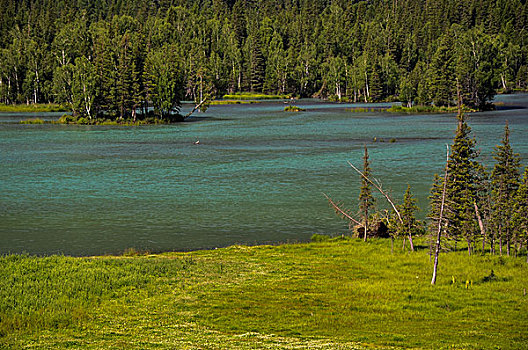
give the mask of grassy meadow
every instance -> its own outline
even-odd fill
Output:
[[[22,104],[8,105],[0,103],[0,112],[64,112],[68,111],[68,109],[58,104],[53,103],[45,104]]]
[[[73,348],[100,349],[112,348],[135,349],[263,349],[375,349],[396,348],[457,349],[522,349],[528,347],[528,266],[524,257],[468,256],[464,250],[440,255],[438,285],[430,286],[432,266],[426,248],[413,253],[396,250],[391,255],[390,240],[372,240],[366,243],[352,238],[331,241],[273,246],[236,246],[220,249],[184,253],[138,254],[132,250],[121,256],[84,257],[8,255],[0,258],[0,348],[54,349]]]

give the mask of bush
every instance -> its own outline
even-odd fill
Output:
[[[60,117],[58,122],[62,124],[73,124],[77,123],[77,117],[74,116],[69,114],[64,114],[64,115]]]
[[[314,242],[322,242],[330,240],[330,236],[316,233],[311,236],[311,241]]]

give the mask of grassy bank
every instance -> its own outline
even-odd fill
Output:
[[[65,112],[69,110],[58,104],[28,104],[6,105],[0,103],[0,112]]]
[[[129,118],[120,120],[113,119],[97,118],[90,119],[83,117],[77,117],[66,113],[57,120],[49,121],[38,118],[34,118],[20,121],[19,124],[60,124],[83,125],[96,125],[129,126],[151,125],[168,124],[175,122],[181,121],[184,119],[180,116],[174,116],[172,120],[160,119],[154,116],[142,117],[135,120]],[[182,120],[178,120],[179,117]]]
[[[263,100],[284,99],[288,99],[292,96],[288,95],[277,95],[258,93],[244,92],[240,92],[242,93],[228,94],[224,95],[223,98],[225,100]]]
[[[455,106],[449,107],[426,106],[422,106],[418,105],[410,107],[407,107],[398,105],[394,105],[390,108],[386,109],[386,111],[396,113],[401,113],[414,114],[421,113],[419,114],[425,113],[423,114],[432,113],[457,113],[459,108]],[[465,107],[463,107],[462,110],[463,112],[468,113],[477,112],[477,110]]]
[[[259,101],[247,100],[214,100],[210,102],[210,105],[224,105],[243,104],[252,104],[259,103]]]
[[[390,252],[390,240],[373,240],[365,244],[357,239],[294,245],[246,247],[238,246],[218,250],[183,253],[76,258],[57,256],[47,257],[9,256],[0,258],[0,348],[89,348],[165,349],[178,348],[232,349],[272,348],[352,349],[396,347],[409,348],[520,349],[528,345],[528,297],[524,294],[528,285],[528,267],[523,258],[488,256],[467,257],[465,251],[440,256],[440,277],[436,286],[430,286],[431,266],[426,250],[414,253]]]

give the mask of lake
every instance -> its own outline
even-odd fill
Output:
[[[418,199],[422,219],[427,213],[427,197],[434,173],[441,173],[444,165],[446,144],[451,144],[457,126],[454,114],[416,115],[398,115],[380,112],[358,113],[347,111],[351,107],[385,106],[381,104],[335,104],[303,99],[295,104],[308,110],[297,114],[284,112],[284,102],[266,102],[257,104],[212,106],[206,113],[198,114],[188,122],[174,125],[129,127],[49,125],[20,125],[18,121],[34,117],[50,120],[59,118],[60,114],[0,113],[0,253],[58,254],[75,255],[116,254],[130,248],[158,251],[212,248],[230,245],[307,241],[313,233],[338,234],[349,232],[347,223],[337,217],[329,207],[323,192],[356,211],[360,178],[347,164],[347,160],[361,167],[364,144],[368,146],[373,174],[395,198],[401,198],[408,182]],[[480,160],[490,168],[493,164],[492,151],[502,138],[505,120],[509,120],[512,148],[521,155],[523,166],[528,162],[528,94],[497,96],[504,105],[497,111],[470,114],[469,121],[481,152]],[[379,207],[387,206],[378,196]],[[185,104],[184,113],[192,107]]]

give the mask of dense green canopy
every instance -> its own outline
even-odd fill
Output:
[[[180,98],[199,100],[205,94],[247,91],[295,94],[302,97],[316,96],[359,101],[400,100],[407,103],[455,105],[458,90],[465,105],[482,109],[497,90],[525,89],[528,82],[528,57],[527,38],[528,4],[520,0],[398,0],[353,1],[345,0],[157,0],[96,0],[0,0],[0,103],[33,103],[53,101],[69,104],[75,113],[90,118],[103,110],[117,117],[128,117],[135,111],[153,107],[159,115],[177,113]],[[162,95],[170,100],[160,101]],[[168,81],[170,86],[159,86]]]

